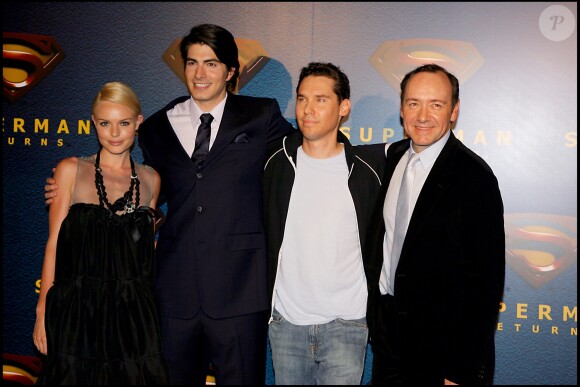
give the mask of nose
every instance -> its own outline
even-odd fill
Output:
[[[120,134],[120,129],[118,125],[111,125],[111,131],[110,133],[112,137],[118,137]]]
[[[426,106],[421,106],[417,116],[419,121],[421,122],[425,122],[428,121],[428,107]]]
[[[205,69],[203,65],[198,65],[195,70],[195,77],[198,78],[203,78],[205,75]]]

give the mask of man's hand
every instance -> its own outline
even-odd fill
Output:
[[[57,191],[58,187],[54,178],[49,176],[46,180],[45,191],[45,204],[49,206],[52,202],[52,198],[56,197],[57,195]],[[52,170],[53,174],[55,170],[55,168],[54,167]]]

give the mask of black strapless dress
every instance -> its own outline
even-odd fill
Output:
[[[37,384],[61,385],[66,384],[89,385],[129,384],[134,385],[157,384],[169,384],[168,369],[163,357],[161,336],[153,290],[154,252],[154,210],[144,206],[129,214],[111,216],[108,210],[96,204],[77,203],[72,206],[62,224],[58,238],[55,280],[47,295],[45,319],[48,347],[48,355],[42,376],[37,380]]]

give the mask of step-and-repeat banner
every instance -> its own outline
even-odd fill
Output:
[[[48,233],[48,218],[43,199],[45,180],[59,160],[67,156],[93,154],[98,142],[89,121],[92,99],[103,83],[119,79],[131,85],[140,97],[146,118],[175,97],[188,93],[181,77],[177,42],[194,25],[207,22],[223,26],[233,33],[239,45],[242,68],[238,94],[276,97],[286,118],[294,123],[294,93],[300,69],[310,61],[330,61],[340,66],[351,79],[353,111],[341,129],[355,145],[401,140],[403,133],[399,120],[399,82],[407,71],[427,61],[442,64],[460,79],[461,110],[454,134],[489,163],[498,177],[505,205],[506,245],[506,287],[496,334],[497,354],[496,384],[577,384],[577,2],[411,3],[226,2],[60,3],[4,2],[2,6],[3,44],[3,203],[3,361],[37,356],[31,339],[44,249]],[[369,347],[363,384],[369,382],[372,351]],[[268,384],[274,381],[269,367]],[[141,161],[139,149],[133,153]]]

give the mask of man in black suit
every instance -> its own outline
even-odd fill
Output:
[[[489,166],[478,156],[461,143],[450,130],[459,113],[459,86],[457,78],[438,65],[429,64],[420,67],[407,74],[401,83],[401,104],[400,113],[405,131],[410,138],[393,143],[387,150],[387,166],[385,192],[376,208],[378,234],[374,236],[377,257],[385,256],[378,285],[381,295],[369,304],[368,319],[373,319],[373,324],[369,323],[373,358],[372,384],[490,384],[493,380],[495,353],[494,336],[505,277],[505,238],[502,200],[497,180]],[[406,163],[411,157],[418,160],[411,162],[406,172]],[[410,207],[402,208],[407,201]]]
[[[180,44],[187,86],[191,95],[178,98],[146,120],[139,129],[139,141],[146,162],[161,174],[162,192],[168,203],[166,222],[160,230],[157,248],[156,290],[159,301],[166,356],[170,369],[173,384],[205,384],[207,370],[210,362],[214,370],[217,384],[263,384],[265,380],[266,340],[268,311],[266,246],[262,217],[261,177],[266,149],[294,129],[283,117],[275,99],[233,95],[239,73],[238,51],[233,35],[217,25],[204,24],[193,27]],[[199,144],[197,130],[202,113],[212,114],[211,130],[203,161],[193,153]]]

